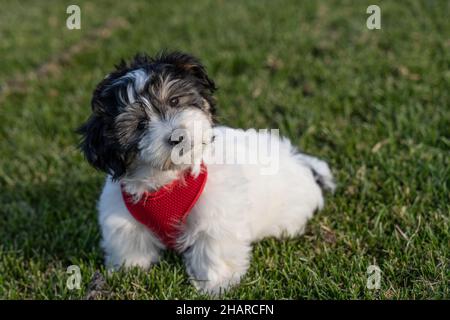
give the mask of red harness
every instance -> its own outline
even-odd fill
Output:
[[[199,198],[204,188],[207,178],[207,172],[206,167],[202,164],[201,171],[196,179],[189,172],[185,172],[184,179],[178,179],[163,187],[153,192],[146,192],[138,202],[133,201],[133,197],[122,189],[122,195],[126,206],[131,215],[138,221],[146,226],[157,235],[162,242],[168,247],[174,249],[180,224],[184,223],[190,211]]]

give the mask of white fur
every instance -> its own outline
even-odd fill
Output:
[[[252,243],[266,237],[293,237],[303,233],[307,222],[316,210],[322,208],[324,201],[322,191],[312,175],[311,167],[321,176],[329,188],[333,189],[332,175],[326,163],[316,158],[297,153],[288,139],[279,139],[279,169],[277,174],[269,175],[260,175],[261,165],[241,164],[222,164],[206,163],[208,170],[208,178],[203,193],[189,215],[181,236],[178,240],[178,246],[183,255],[188,272],[195,287],[205,292],[216,294],[237,283],[246,272],[249,266]],[[147,268],[157,261],[164,246],[149,229],[135,220],[126,209],[120,192],[120,183],[125,183],[131,191],[146,190],[146,186],[164,184],[178,176],[178,170],[159,171],[155,169],[144,168],[143,162],[138,162],[133,178],[125,177],[121,182],[114,182],[108,177],[99,201],[100,222],[103,236],[102,245],[106,253],[106,262],[109,267],[132,266]],[[217,126],[214,130],[216,136],[221,136],[227,129],[243,135],[249,132]],[[238,145],[237,152],[257,152],[249,149],[249,145]],[[252,131],[251,134],[258,135],[264,139],[274,139],[270,135]],[[147,176],[146,183],[137,183],[136,176]]]

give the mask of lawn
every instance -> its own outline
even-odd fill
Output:
[[[168,1],[9,1],[3,1],[0,20],[0,299],[161,299],[206,298],[191,286],[180,257],[169,252],[160,264],[145,272],[137,269],[108,275],[104,268],[96,212],[96,202],[105,177],[89,166],[77,148],[79,138],[74,131],[89,115],[92,90],[120,59],[142,52],[153,54],[165,48],[187,51],[201,58],[218,85],[219,120],[224,124],[235,127],[277,128],[301,149],[329,161],[338,182],[337,193],[328,196],[325,208],[315,216],[303,237],[282,241],[268,239],[254,246],[251,267],[240,286],[226,293],[223,298],[244,299],[435,299],[450,298],[450,226],[449,222],[450,160],[450,6],[448,1],[376,1],[381,8],[381,30],[368,30],[366,8],[375,1],[298,1],[294,0]],[[66,29],[67,6],[76,2],[81,8],[81,30]],[[66,286],[68,265],[79,265],[82,274],[81,289],[69,290]],[[367,289],[367,267],[377,265],[381,270],[380,289]],[[97,270],[105,280],[91,281]]]

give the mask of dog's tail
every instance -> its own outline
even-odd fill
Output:
[[[297,153],[296,156],[299,160],[310,168],[318,185],[324,190],[334,192],[336,187],[333,176],[330,169],[328,165],[325,161],[319,159],[302,153]]]

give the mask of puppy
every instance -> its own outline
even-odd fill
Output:
[[[204,66],[195,58],[187,54],[177,52],[162,54],[153,58],[139,54],[129,63],[122,62],[99,83],[93,94],[91,116],[79,129],[82,139],[80,147],[89,163],[96,168],[108,174],[98,205],[103,247],[106,254],[105,262],[109,268],[131,267],[136,266],[146,269],[158,261],[163,250],[172,248],[182,254],[193,285],[201,291],[216,294],[239,282],[248,269],[251,256],[251,243],[267,237],[293,237],[303,233],[307,221],[324,203],[322,189],[334,190],[333,177],[327,164],[321,160],[298,152],[286,138],[281,138],[275,133],[239,130],[218,126],[215,121],[215,84],[208,76]],[[274,156],[265,161],[242,161],[244,154],[254,158],[261,154],[261,145],[271,145]]]

